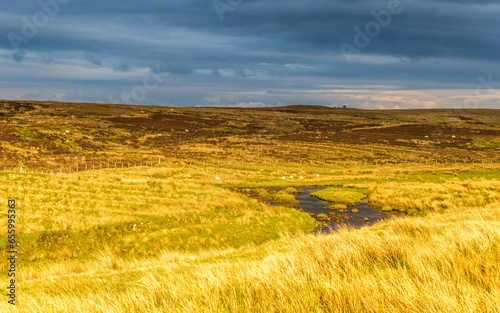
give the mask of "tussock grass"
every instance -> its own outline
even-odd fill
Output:
[[[480,210],[466,211],[445,215],[432,213],[425,217],[396,219],[358,230],[344,228],[332,235],[305,235],[297,237],[286,236],[261,248],[262,259],[254,260],[241,257],[242,251],[234,251],[173,255],[143,262],[145,266],[134,269],[129,265],[141,262],[116,264],[104,256],[106,266],[98,273],[84,273],[75,277],[63,277],[43,283],[25,281],[26,291],[22,293],[21,312],[168,312],[394,312],[498,312],[500,297],[500,227],[498,207],[492,206]],[[112,281],[119,282],[120,288],[108,289]],[[232,254],[241,254],[237,259],[232,259]],[[49,291],[57,286],[58,292]],[[7,313],[9,308],[1,303]]]

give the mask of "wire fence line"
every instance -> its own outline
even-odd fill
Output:
[[[428,159],[423,160],[405,159],[381,160],[299,160],[271,160],[225,159],[221,160],[175,159],[167,159],[157,158],[159,159],[138,162],[134,161],[101,162],[95,163],[75,163],[72,165],[53,166],[49,168],[31,168],[24,166],[3,166],[3,172],[43,174],[57,174],[78,172],[109,169],[122,169],[175,166],[199,166],[222,167],[257,166],[307,166],[349,167],[354,167],[392,165],[420,165],[424,164],[431,165],[483,164],[498,164],[500,160],[490,159],[456,159],[452,160]]]

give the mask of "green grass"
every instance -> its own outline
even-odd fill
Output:
[[[438,171],[434,170],[427,172],[414,172],[406,174],[406,181],[427,182],[440,183],[455,177],[461,180],[472,179],[477,178],[494,179],[500,177],[500,170],[463,170],[465,171],[457,170],[448,170]]]
[[[334,202],[340,204],[356,204],[362,201],[366,198],[366,195],[357,189],[347,188],[336,188],[333,187],[311,193],[311,195],[325,201]]]
[[[284,207],[274,207],[274,214],[264,213],[259,205],[253,204],[244,209],[252,212],[253,218],[244,219],[244,212],[235,212],[231,209],[221,208],[207,214],[196,214],[156,218],[148,216],[138,217],[137,221],[131,222],[102,225],[82,231],[52,230],[41,231],[18,236],[23,261],[33,263],[37,261],[48,260],[59,261],[65,259],[88,259],[97,251],[109,248],[117,254],[127,258],[152,257],[165,250],[186,251],[196,251],[217,248],[237,248],[251,244],[258,245],[270,240],[277,239],[282,232],[306,232],[315,228],[315,222],[308,214]],[[5,253],[5,237],[2,238],[0,253]]]
[[[474,139],[470,145],[470,147],[476,148],[488,151],[494,151],[496,152],[500,150],[500,140],[498,139],[488,140]]]
[[[263,189],[259,189],[257,195],[257,197],[263,200],[270,200],[276,203],[284,204],[288,204],[297,203],[297,202],[294,195],[297,191],[293,188],[289,189],[287,187],[288,191],[284,190],[279,191],[275,193],[271,193],[268,191]],[[292,191],[295,190],[295,192]]]

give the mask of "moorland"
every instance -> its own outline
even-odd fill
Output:
[[[375,111],[302,105],[273,108],[195,108],[19,101],[0,101],[0,194],[7,209],[7,199],[17,200],[18,290],[17,311],[8,302],[3,294],[0,309],[5,312],[498,312],[500,302],[500,110],[399,110]],[[272,206],[248,196],[241,190],[254,189],[264,192],[271,187],[326,186],[320,196],[339,205],[364,200],[380,210],[401,212],[405,214],[359,229],[343,226],[328,234],[314,233],[320,222],[304,212],[284,206]],[[0,229],[2,255],[6,255],[7,213]],[[0,265],[5,274],[8,264],[5,260]]]

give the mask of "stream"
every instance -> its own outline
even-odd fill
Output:
[[[335,230],[338,226],[346,225],[358,228],[368,226],[377,221],[390,218],[390,217],[403,215],[402,213],[394,212],[387,213],[383,212],[379,209],[371,208],[366,201],[353,206],[349,205],[345,211],[328,209],[329,206],[336,203],[324,201],[309,195],[312,193],[329,187],[327,186],[321,187],[294,187],[299,193],[295,195],[295,199],[300,203],[292,204],[277,203],[267,200],[262,201],[273,206],[278,205],[299,209],[309,214],[314,218],[323,224],[314,231],[316,232],[330,233],[331,229]],[[318,214],[326,214],[328,219],[319,219]],[[273,190],[276,192],[287,188],[274,188],[268,190]],[[353,209],[357,210],[359,212],[352,212]],[[255,197],[255,193],[249,196]]]

